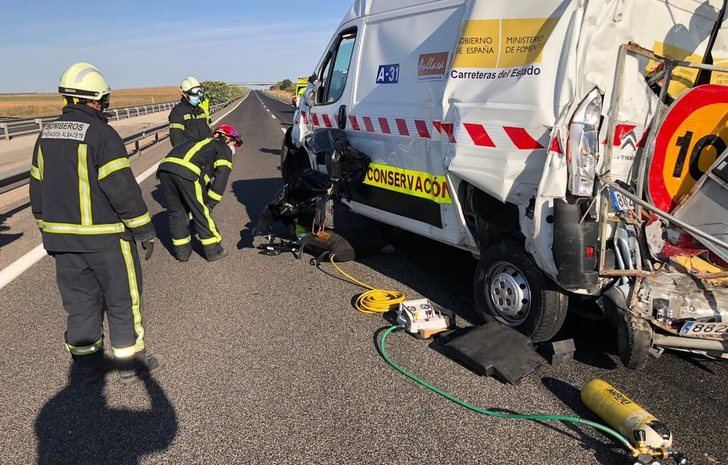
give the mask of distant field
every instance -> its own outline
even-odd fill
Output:
[[[285,91],[276,89],[274,90],[268,90],[264,91],[274,96],[287,102],[290,102],[294,94],[293,92]]]
[[[0,94],[0,117],[27,117],[46,116],[59,114],[63,105],[63,98],[57,94]],[[112,90],[111,108],[116,108],[173,101],[179,98],[179,88],[175,86],[159,87]]]

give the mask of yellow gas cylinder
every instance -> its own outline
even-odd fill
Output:
[[[596,379],[589,382],[582,388],[580,396],[583,403],[610,426],[619,432],[634,444],[638,445],[636,431],[644,431],[645,445],[656,450],[669,450],[672,446],[672,434],[668,427],[621,392],[603,380]]]

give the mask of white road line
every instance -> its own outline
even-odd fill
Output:
[[[271,114],[271,116],[273,119],[277,119],[277,117],[273,114]]]
[[[0,289],[2,289],[7,285],[42,259],[47,255],[42,243],[41,243],[1,271],[0,272]],[[156,172],[160,162],[158,162],[136,177],[136,182],[140,184],[149,177]],[[237,109],[239,105],[243,103],[250,94],[250,93],[239,102],[230,110],[215,120],[213,124],[218,122]]]
[[[0,289],[3,288],[47,255],[46,251],[43,247],[43,244],[40,244],[0,272]]]

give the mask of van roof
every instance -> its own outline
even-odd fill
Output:
[[[355,0],[346,19],[346,21],[365,16],[393,11],[414,6],[440,2],[444,0]]]

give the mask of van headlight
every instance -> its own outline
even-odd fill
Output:
[[[574,114],[569,127],[569,135],[566,154],[568,167],[569,181],[569,190],[575,196],[591,196],[593,192],[596,168],[599,156],[599,140],[598,133],[601,120],[602,96],[595,87],[581,103]]]

